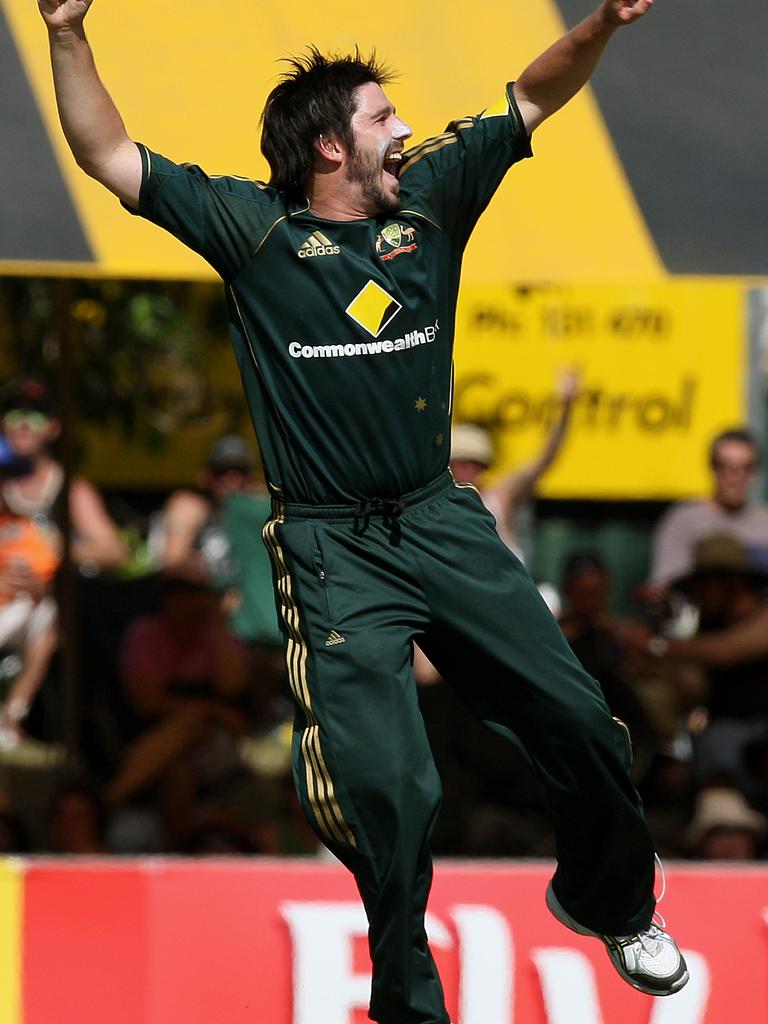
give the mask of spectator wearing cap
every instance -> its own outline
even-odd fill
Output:
[[[44,530],[53,536],[58,533],[66,501],[64,468],[51,454],[51,447],[59,436],[61,429],[49,391],[42,382],[32,379],[17,379],[7,386],[0,397],[3,433],[15,455],[24,462],[27,471],[6,481],[2,489],[7,507],[18,515],[30,517]],[[128,560],[129,553],[96,488],[82,477],[75,477],[69,486],[69,517],[72,529],[71,558],[87,574],[120,567]]]
[[[480,486],[482,476],[491,466],[494,460],[493,442],[489,433],[477,424],[456,424],[452,429],[450,467],[457,482],[470,484],[478,488],[486,506],[496,518],[497,532],[508,548],[523,559],[519,521],[522,510],[531,497],[540,478],[552,465],[560,453],[567,434],[574,403],[579,394],[579,377],[573,371],[562,375],[559,388],[561,402],[559,415],[542,450],[531,460],[519,466],[490,488]]]
[[[652,636],[646,627],[636,627],[628,641],[659,659],[691,662],[706,671],[709,687],[707,703],[708,725],[697,739],[695,755],[699,784],[705,784],[713,777],[727,777],[749,794],[754,781],[745,767],[744,753],[748,745],[764,738],[768,733],[768,569],[731,535],[706,537],[694,546],[693,563],[684,575],[670,580],[670,586],[683,593],[700,612],[699,633],[687,639]]]
[[[274,709],[279,703],[284,671],[280,634],[275,606],[271,568],[261,532],[270,513],[271,499],[259,485],[253,454],[247,442],[240,435],[228,434],[217,439],[210,449],[200,478],[201,490],[181,489],[170,496],[152,542],[162,571],[212,588],[220,594],[221,604],[232,633],[247,644],[251,663],[252,716],[255,725],[272,720]]]
[[[742,428],[734,428],[718,434],[710,444],[709,463],[712,475],[712,495],[709,499],[674,503],[658,522],[652,538],[652,551],[648,590],[651,595],[661,593],[672,586],[672,581],[686,574],[690,569],[697,542],[709,536],[732,536],[768,562],[768,504],[749,501],[757,478],[760,462],[760,448],[752,433]]]
[[[768,831],[768,819],[749,805],[741,792],[731,787],[719,786],[702,790],[697,796],[694,816],[685,833],[686,843],[693,857],[708,860],[746,861],[757,859],[761,845]]]
[[[211,447],[201,474],[199,490],[183,489],[174,492],[168,500],[152,541],[161,569],[197,583],[215,584],[223,589],[236,582],[237,570],[231,562],[230,542],[224,527],[224,506],[231,495],[247,492],[252,488],[255,463],[251,449],[243,438],[234,434],[227,434],[217,439]]]

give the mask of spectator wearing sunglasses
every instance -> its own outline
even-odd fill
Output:
[[[1,428],[13,453],[24,465],[26,471],[5,481],[3,488],[4,502],[11,511],[30,518],[49,536],[60,536],[60,526],[63,521],[66,496],[64,468],[50,451],[61,433],[61,426],[48,388],[41,381],[21,377],[8,384],[0,397]],[[128,560],[129,553],[99,493],[93,485],[81,477],[74,477],[69,487],[69,516],[72,528],[71,557],[81,570],[89,575],[121,566]]]

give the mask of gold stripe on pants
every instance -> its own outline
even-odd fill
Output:
[[[266,523],[262,532],[263,538],[277,571],[277,589],[281,613],[287,632],[286,662],[291,690],[306,719],[306,726],[302,732],[300,746],[304,766],[308,797],[318,825],[323,833],[330,841],[356,847],[356,841],[342,814],[321,746],[319,724],[313,708],[307,676],[308,647],[302,635],[299,610],[293,592],[292,581],[277,534],[277,527],[285,522],[284,513],[278,509],[274,518]]]

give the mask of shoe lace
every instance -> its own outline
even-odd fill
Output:
[[[647,929],[627,937],[630,945],[651,955],[656,952],[655,945],[664,933],[666,922],[663,916],[656,910]],[[658,854],[654,854],[661,878],[661,891],[656,901],[657,906],[663,899],[666,893],[666,877],[663,864]]]
[[[646,953],[653,954],[656,952],[656,944],[663,933],[661,928],[653,921],[648,929],[638,934],[636,938],[636,942]]]
[[[654,929],[657,931],[660,929],[666,929],[666,923],[665,919],[658,911],[658,906],[663,900],[667,890],[666,877],[663,864],[659,856],[656,852],[654,856],[661,878],[661,891],[656,901],[656,909],[653,916],[652,923],[649,930]]]

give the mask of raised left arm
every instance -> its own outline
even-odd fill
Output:
[[[652,6],[655,0],[603,0],[599,7],[589,16],[561,38],[529,65],[518,78],[514,87],[515,97],[527,130],[529,134],[548,117],[570,100],[588,81],[615,29],[633,22],[644,16]]]

